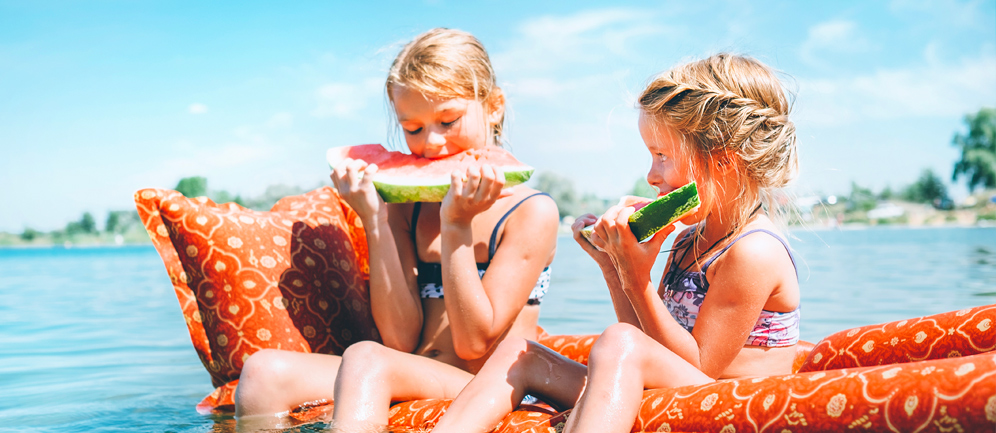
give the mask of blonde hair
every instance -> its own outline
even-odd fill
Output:
[[[481,102],[487,112],[496,109],[498,103],[496,99],[500,93],[489,57],[482,43],[470,33],[458,30],[442,28],[435,28],[420,35],[404,46],[391,65],[385,87],[392,107],[394,102],[392,92],[395,86],[401,86],[419,91],[423,95],[441,98],[462,98],[471,99]],[[490,134],[493,144],[500,146],[502,142],[504,113],[501,118],[491,129]]]
[[[788,117],[792,104],[774,71],[756,59],[723,53],[676,67],[653,79],[638,99],[640,107],[654,126],[665,127],[679,135],[684,149],[692,161],[691,169],[706,181],[699,188],[715,193],[716,184],[710,181],[721,166],[732,163],[739,177],[733,186],[737,189],[734,202],[715,206],[734,206],[735,231],[740,230],[755,211],[755,203],[762,202],[770,214],[780,216],[782,209],[776,193],[794,178],[798,170],[795,127]]]

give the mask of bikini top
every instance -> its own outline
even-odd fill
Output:
[[[706,275],[709,267],[715,260],[745,236],[758,232],[767,233],[780,241],[788,253],[799,277],[794,257],[787,243],[779,235],[764,229],[755,229],[742,234],[706,261],[700,272],[688,271],[677,266],[672,253],[670,266],[661,283],[666,289],[662,298],[671,315],[689,332],[693,330],[700,308],[705,298],[709,285]],[[745,345],[769,347],[783,347],[795,345],[799,341],[800,329],[801,305],[794,310],[786,313],[763,310],[748,337]],[[690,236],[686,234],[676,245],[683,243]]]
[[[417,282],[421,298],[443,298],[442,275],[441,264],[425,262],[419,260],[416,253],[418,275]],[[484,274],[495,254],[498,244],[497,240],[498,230],[506,219],[525,201],[535,196],[544,195],[550,197],[546,193],[538,192],[522,199],[506,212],[497,223],[491,235],[489,244],[488,261],[484,263],[477,263],[478,273],[481,278]],[[550,267],[546,266],[543,270],[527,301],[527,305],[539,305],[547,292],[550,283],[551,275]],[[412,242],[417,252],[416,233],[416,226],[422,202],[416,202],[413,208],[412,221],[410,227]]]

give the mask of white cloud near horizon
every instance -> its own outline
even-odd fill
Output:
[[[268,119],[264,124],[266,127],[273,128],[289,128],[293,126],[294,122],[294,117],[291,113],[285,112],[281,112],[275,114]]]
[[[506,47],[495,52],[491,57],[496,67],[509,73],[550,71],[572,66],[596,64],[612,57],[624,57],[634,55],[628,45],[635,39],[664,32],[665,28],[652,20],[655,14],[651,11],[637,9],[615,8],[583,11],[567,16],[543,16],[527,20],[517,28],[518,36]]]
[[[869,51],[873,46],[862,34],[856,22],[845,20],[830,20],[815,25],[809,28],[807,38],[800,46],[800,58],[806,63],[812,66],[825,66],[833,63],[825,58],[826,55],[851,54]]]
[[[381,78],[368,78],[354,82],[332,82],[321,85],[316,91],[317,106],[310,112],[314,116],[320,118],[332,118],[351,119],[356,117],[369,106],[369,102],[378,100],[383,97],[383,83]]]
[[[996,98],[996,56],[986,54],[945,64],[930,59],[934,47],[925,49],[926,62],[904,68],[879,68],[869,73],[835,78],[798,78],[800,95],[798,115],[799,122],[809,122],[817,126],[840,126],[862,119],[892,119],[908,117],[959,116],[993,104]]]
[[[188,112],[195,115],[204,114],[208,112],[208,106],[202,103],[193,103],[188,106]]]

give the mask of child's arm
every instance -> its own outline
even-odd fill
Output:
[[[462,174],[453,176],[450,191],[444,199],[440,212],[444,298],[456,354],[464,359],[476,359],[488,353],[499,338],[505,334],[523,308],[544,267],[552,258],[556,244],[556,234],[559,221],[556,206],[551,200],[538,197],[525,201],[507,220],[500,245],[483,278],[478,276],[473,246],[471,223],[474,217],[490,208],[499,197],[503,196],[504,176],[488,165],[479,170],[468,170],[465,181]]]
[[[423,319],[420,300],[417,293],[414,271],[414,249],[408,236],[394,236],[395,230],[401,235],[408,224],[397,206],[387,206],[373,188],[372,179],[377,169],[376,165],[369,166],[361,161],[347,160],[333,171],[332,178],[341,196],[357,213],[363,223],[369,250],[371,308],[373,317],[384,344],[388,347],[405,352],[413,352],[419,343]]]
[[[585,214],[578,218],[572,225],[573,237],[585,252],[589,254],[599,267],[603,274],[618,321],[640,327],[639,321],[629,299],[622,290],[622,286],[616,268],[608,254],[599,250],[581,233],[582,229],[597,222],[598,218],[591,214]],[[597,233],[593,233],[592,237],[598,237]]]
[[[650,241],[639,243],[628,227],[628,220],[633,211],[630,207],[613,207],[608,210],[596,226],[594,231],[598,236],[595,244],[605,250],[616,266],[623,291],[628,299],[638,320],[639,326],[645,333],[697,367],[696,340],[675,321],[658,295],[651,281],[650,273],[664,240],[674,229],[673,225],[657,233]]]

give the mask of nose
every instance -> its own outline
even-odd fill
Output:
[[[662,171],[656,162],[651,166],[651,167],[647,174],[646,179],[649,184],[659,190],[660,192],[663,181]]]
[[[432,148],[439,148],[443,147],[446,143],[446,137],[438,131],[430,130],[428,133],[426,140],[427,145]]]

